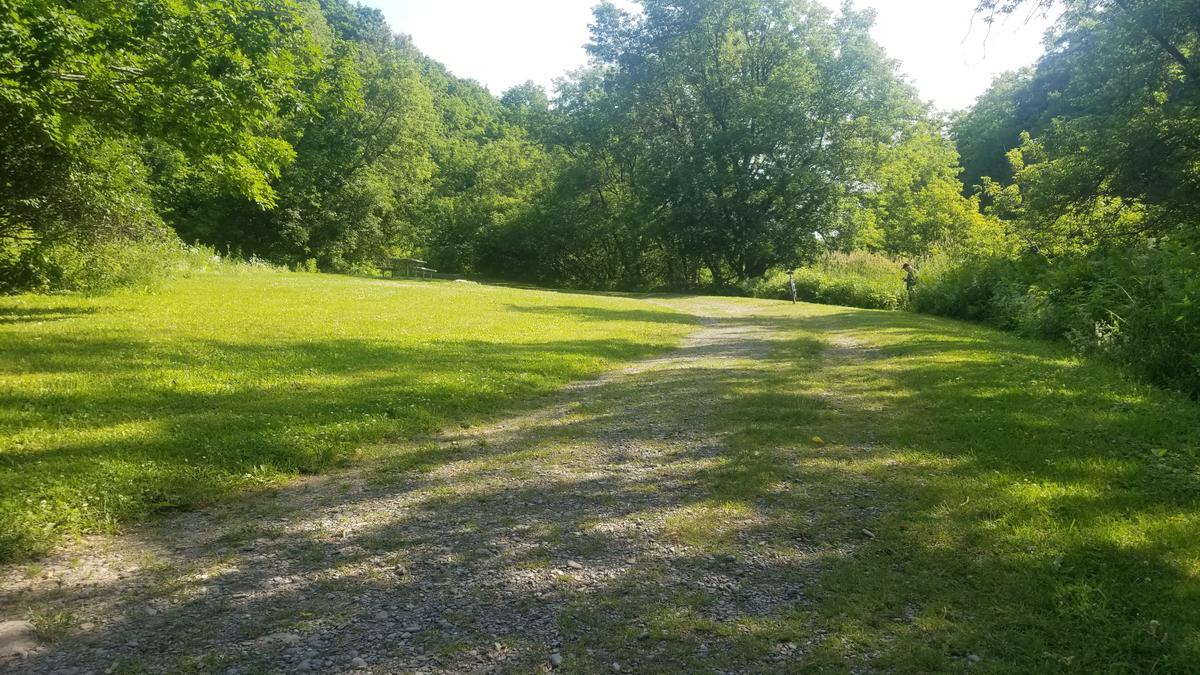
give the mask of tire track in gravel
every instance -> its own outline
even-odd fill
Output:
[[[303,480],[267,494],[168,518],[120,537],[94,537],[57,553],[35,571],[15,567],[0,571],[0,620],[24,618],[32,612],[56,641],[30,654],[0,662],[0,670],[35,673],[196,672],[250,673],[257,672],[545,672],[574,655],[575,634],[564,630],[564,620],[599,600],[633,592],[660,599],[678,591],[708,593],[714,620],[764,615],[804,602],[804,585],[781,581],[770,573],[778,565],[815,567],[828,550],[740,546],[736,556],[714,557],[665,535],[670,517],[699,503],[705,496],[704,474],[720,464],[724,430],[713,427],[723,387],[771,367],[768,357],[786,337],[773,322],[756,320],[753,306],[710,299],[659,301],[695,314],[702,324],[677,350],[566,388],[535,412],[397,447],[394,458],[338,474]],[[749,531],[758,525],[751,514],[726,526]],[[635,663],[612,666],[637,671]]]

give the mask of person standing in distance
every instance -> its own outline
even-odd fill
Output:
[[[902,266],[902,268],[905,272],[905,276],[904,280],[910,298],[914,289],[918,282],[915,270],[911,264],[906,261]]]

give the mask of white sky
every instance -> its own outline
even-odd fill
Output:
[[[585,45],[593,6],[599,0],[359,0],[382,10],[394,30],[411,35],[419,49],[445,64],[455,75],[480,81],[497,95],[512,86],[531,79],[550,88],[554,79],[586,63]],[[873,7],[878,14],[874,35],[892,57],[902,62],[901,69],[917,86],[923,97],[945,111],[966,107],[987,88],[995,74],[1032,64],[1042,53],[1041,39],[1049,21],[1041,15],[1027,16],[1023,14],[993,28],[989,37],[987,26],[973,17],[974,0],[856,0],[856,5]],[[841,0],[821,0],[835,9]]]

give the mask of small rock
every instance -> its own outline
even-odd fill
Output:
[[[563,658],[559,653],[555,653],[550,655],[549,660],[551,666],[556,668],[560,666],[563,662]]]
[[[402,631],[406,633],[415,633],[420,632],[421,629],[419,625],[412,624],[406,626],[402,628]]]
[[[585,567],[580,563],[573,560],[567,560],[567,566],[572,569],[581,570]]]
[[[389,617],[389,613],[385,611],[381,611],[374,614],[374,618],[379,621],[386,621]]]
[[[34,626],[28,621],[6,621],[0,623],[0,658],[9,657],[23,657],[37,649],[37,643],[34,634]]]
[[[970,662],[974,663],[978,663],[982,660],[981,657],[975,654],[970,654],[967,658]]]
[[[355,657],[350,661],[352,668],[362,669],[366,668],[368,664],[365,660],[360,657]]]
[[[870,530],[868,529],[863,529],[862,531],[863,535],[871,539],[875,539],[877,535]]]
[[[290,645],[294,646],[302,641],[302,637],[298,634],[282,632],[271,634],[261,639],[261,642],[268,643],[281,643],[285,645]]]
[[[622,668],[620,663],[616,662],[614,662],[611,666],[612,670],[615,672],[621,672]]]

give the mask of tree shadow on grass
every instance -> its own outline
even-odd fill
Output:
[[[1029,672],[1186,672],[1200,660],[1200,583],[1195,562],[1200,556],[1200,472],[1197,465],[1200,410],[1184,398],[1129,383],[1116,369],[1075,359],[1062,346],[1020,339],[975,326],[912,316],[848,311],[811,319],[811,330],[860,339],[866,348],[827,355],[818,377],[793,377],[797,400],[819,395],[830,404],[810,427],[844,455],[824,461],[874,482],[880,504],[889,504],[860,554],[829,570],[815,626],[837,634],[857,636],[857,646],[879,669],[911,671],[972,668],[975,660],[1001,670]],[[786,443],[791,430],[756,420],[749,447]],[[756,396],[779,406],[777,393],[747,392],[747,408]]]
[[[583,667],[586,654],[570,652],[558,618],[577,601],[604,598],[621,579],[631,575],[649,592],[659,578],[671,594],[685,592],[695,565],[708,566],[713,577],[730,574],[739,566],[703,558],[685,543],[630,538],[624,530],[642,521],[655,528],[677,510],[690,508],[708,499],[702,468],[723,463],[721,443],[702,429],[730,377],[754,378],[754,370],[704,367],[709,360],[769,353],[775,343],[744,340],[735,345],[700,343],[677,352],[669,371],[639,372],[595,382],[567,392],[552,406],[486,431],[456,430],[425,445],[406,446],[367,468],[346,492],[338,489],[339,476],[318,480],[323,487],[284,489],[274,499],[259,495],[230,506],[228,520],[210,514],[184,513],[162,527],[146,530],[133,547],[172,564],[158,575],[152,562],[128,580],[109,579],[99,584],[117,619],[41,658],[43,667],[118,661],[128,668],[177,669],[195,666],[277,669],[300,661],[287,651],[295,633],[322,656],[339,659],[317,669],[335,672],[348,668],[344,655],[354,648],[386,672],[432,665],[456,672],[502,667],[524,673],[545,663],[550,650],[562,649]],[[781,578],[760,569],[753,586],[779,588]],[[738,589],[729,585],[723,607],[736,614]],[[584,560],[588,570],[572,578],[568,559]],[[500,642],[503,653],[491,656],[471,652]],[[113,642],[117,636],[138,635],[134,644]],[[22,598],[24,603],[53,602],[46,596]],[[397,623],[377,618],[383,613],[404,617]],[[786,601],[799,601],[798,584]],[[808,568],[816,553],[797,566]],[[411,621],[421,630],[405,631]]]
[[[0,305],[0,325],[13,324],[33,324],[58,321],[94,315],[100,310],[94,307],[64,307],[40,308]]]
[[[606,363],[636,360],[658,351],[654,346],[621,340],[588,340],[502,345],[474,340],[403,347],[359,340],[257,344],[175,340],[166,344],[80,336],[44,338],[15,347],[14,359],[0,358],[14,374],[44,376],[42,388],[0,390],[0,427],[16,444],[0,458],[0,510],[9,515],[0,529],[0,555],[12,556],[37,544],[37,532],[49,526],[69,533],[102,522],[121,522],[150,511],[183,506],[293,472],[310,473],[325,469],[374,444],[538,404],[539,396],[601,369]],[[40,509],[29,509],[38,500],[48,500]]]
[[[35,667],[82,666],[211,671],[350,670],[352,651],[380,672],[536,672],[558,651],[571,671],[702,672],[975,672],[1188,672],[1198,649],[1194,563],[1195,465],[1184,448],[1198,413],[1179,399],[1132,387],[1104,368],[1082,368],[1050,347],[982,333],[976,328],[846,311],[825,317],[726,318],[729,329],[761,328],[730,343],[696,343],[657,368],[609,378],[560,394],[538,410],[484,429],[451,429],[424,443],[402,445],[367,470],[255,496],[212,513],[190,513],[139,533],[134,547],[152,554],[130,578],[103,580],[87,595],[24,597],[17,602],[106,606],[113,619],[36,658]],[[853,346],[822,350],[816,336],[845,336]],[[1150,444],[1168,449],[1163,459],[1142,452]]]

